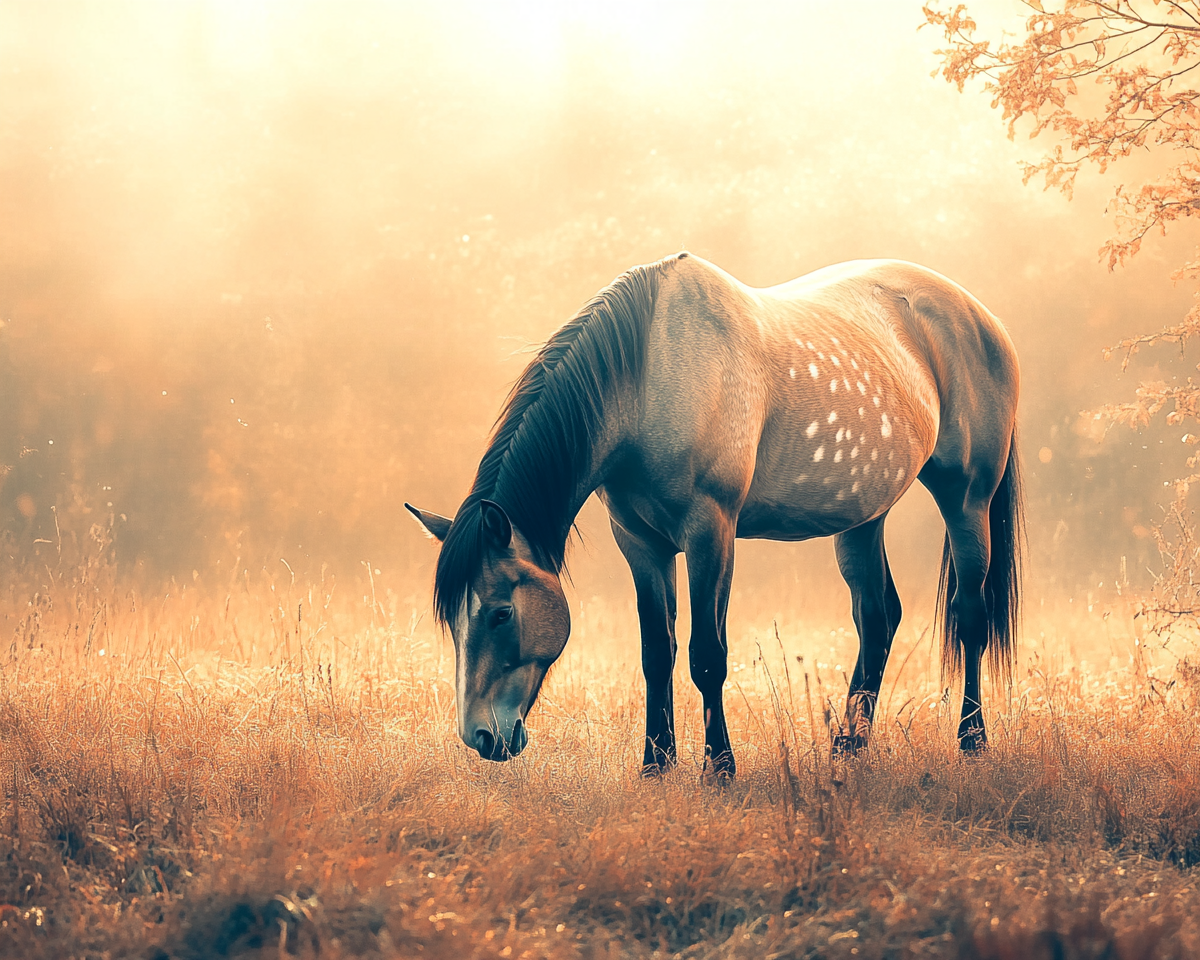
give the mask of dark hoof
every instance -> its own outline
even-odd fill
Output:
[[[981,728],[971,728],[959,735],[959,746],[964,757],[972,758],[979,757],[987,751],[988,745],[985,731]]]
[[[647,778],[655,778],[663,775],[676,765],[676,754],[673,741],[667,746],[655,743],[651,738],[647,737],[642,766],[642,777]]]
[[[701,774],[701,781],[707,784],[720,785],[729,784],[735,779],[736,767],[732,754],[726,753],[715,758],[707,757]]]
[[[867,738],[860,735],[837,735],[833,739],[831,752],[833,759],[850,759],[856,757],[860,751],[865,750],[867,746]]]

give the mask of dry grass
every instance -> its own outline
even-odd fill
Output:
[[[531,748],[514,763],[493,766],[470,757],[453,736],[453,651],[391,595],[340,605],[326,590],[243,583],[215,601],[177,585],[154,596],[124,589],[90,569],[34,587],[11,579],[2,628],[11,640],[0,676],[0,924],[0,954],[23,957],[398,956],[450,957],[1185,957],[1200,953],[1200,774],[1195,717],[1200,685],[1191,660],[1139,644],[1120,616],[1084,611],[1032,617],[1018,687],[990,718],[993,750],[982,761],[965,763],[955,755],[953,704],[943,700],[923,623],[903,627],[880,705],[885,710],[870,757],[835,767],[829,761],[830,704],[840,706],[855,643],[845,629],[739,627],[727,700],[740,769],[737,784],[718,791],[699,782],[699,707],[684,671],[677,678],[683,761],[660,782],[638,779],[644,689],[626,611],[592,603],[534,715]]]

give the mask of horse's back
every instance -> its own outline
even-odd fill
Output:
[[[771,288],[751,288],[698,257],[666,260],[649,331],[637,431],[643,484],[657,485],[659,496],[674,502],[677,515],[690,498],[705,493],[738,506],[738,536],[799,539],[838,532],[882,514],[902,495],[931,457],[969,455],[971,440],[955,422],[966,411],[973,431],[985,410],[1002,433],[1015,403],[1015,356],[1003,327],[973,296],[936,272],[904,261],[858,261],[835,265]],[[1012,385],[1011,403],[1001,396],[1007,383]]]
[[[983,473],[983,487],[991,487],[994,469],[1002,472],[1015,428],[1020,376],[1015,347],[1004,325],[984,304],[955,282],[927,268],[901,261],[871,261],[862,263],[861,280],[878,286],[882,296],[894,299],[896,316],[906,331],[913,349],[928,367],[938,390],[938,404],[942,412],[937,444],[930,458],[944,469]]]
[[[1015,348],[1003,324],[984,304],[957,283],[928,268],[904,261],[874,260],[838,264],[764,292],[785,298],[823,304],[828,310],[856,300],[877,303],[893,330],[899,349],[895,354],[911,362],[909,382],[924,380],[936,393],[935,401],[925,394],[925,405],[938,411],[936,441],[928,457],[934,469],[961,475],[984,490],[990,490],[1003,471],[1016,424],[1016,410],[1019,393],[1019,371]]]

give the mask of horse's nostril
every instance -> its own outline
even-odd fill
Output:
[[[480,756],[486,759],[492,759],[495,748],[495,737],[491,730],[484,728],[479,728],[475,734],[475,746]]]

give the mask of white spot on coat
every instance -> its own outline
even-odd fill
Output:
[[[858,466],[856,465],[852,467],[851,472],[851,476],[855,476],[857,474],[858,470]]]
[[[840,343],[837,337],[831,337],[831,341],[835,347],[840,346]]]
[[[822,360],[826,359],[825,355],[823,352],[819,351],[817,353],[819,359],[823,359]]]
[[[859,491],[861,484],[859,481],[855,481],[852,486],[852,493],[856,493]]]
[[[864,417],[865,415],[865,410],[862,406],[858,408],[858,413],[860,417]]]
[[[837,420],[837,415],[836,411],[831,411],[828,416],[827,422],[831,424]]]
[[[844,428],[839,428],[836,435],[836,442],[841,444],[845,432]]]
[[[812,343],[806,341],[805,345],[810,351],[814,349],[814,347]]]
[[[797,476],[795,482],[800,483],[806,482],[809,478],[809,474],[801,474]]]
[[[855,359],[851,358],[851,365],[854,370],[858,370],[859,368],[857,363]]]
[[[843,455],[843,451],[839,449],[836,451],[833,459],[836,464],[842,461]]]
[[[878,449],[873,449],[871,453],[871,460],[875,462],[878,458]]]
[[[794,367],[790,368],[789,369],[790,378],[795,379],[796,375],[796,371]]]
[[[817,379],[819,375],[818,367],[814,364],[810,363],[808,367],[809,372],[813,379]]]
[[[850,455],[851,459],[856,459],[859,451],[859,447],[855,446],[851,451]]]
[[[825,449],[824,445],[820,445],[814,453],[813,458],[814,462],[819,462],[824,459]]]
[[[905,475],[905,468],[899,468],[896,473],[896,477],[897,481],[902,481]]]
[[[882,416],[881,427],[881,435],[885,438],[892,436],[892,428],[887,415],[885,412]]]
[[[840,366],[840,359],[836,356],[831,356],[831,360],[834,366]]]
[[[806,430],[806,435],[811,439],[816,434],[819,428],[819,424],[817,421],[813,421]]]
[[[870,381],[870,376],[869,372],[864,369],[863,374],[865,380],[869,383]]]
[[[831,393],[836,392],[837,386],[837,380],[831,380],[830,387]]]
[[[880,399],[877,395],[873,399],[874,406],[878,408],[880,405]]]
[[[844,489],[839,489],[836,495],[836,499],[840,500],[844,500],[846,496],[846,493]]]
[[[865,385],[860,381],[857,382],[857,387],[861,395],[865,395],[866,391]]]

